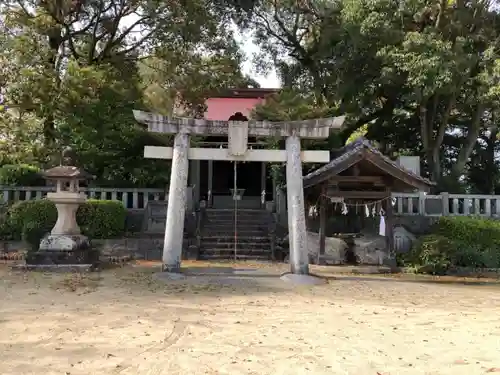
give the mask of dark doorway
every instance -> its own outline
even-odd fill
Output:
[[[261,186],[261,173],[262,163],[254,162],[239,162],[237,165],[237,189],[245,189],[244,196],[260,196],[262,187]],[[214,161],[213,166],[213,195],[226,195],[230,194],[230,189],[234,189],[234,163],[227,161]]]

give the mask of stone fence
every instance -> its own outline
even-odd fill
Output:
[[[81,188],[81,191],[87,194],[90,199],[115,200],[121,201],[126,208],[132,210],[143,210],[147,205],[147,201],[162,201],[166,200],[167,194],[166,190],[162,189],[134,188],[116,188],[90,187],[88,188]],[[55,192],[55,187],[46,186],[44,187],[20,187],[0,186],[0,201],[5,203],[35,199],[40,199],[46,196],[47,192]]]
[[[431,195],[420,192],[421,193],[393,193],[392,195],[395,200],[394,211],[396,215],[442,216],[468,216],[470,215],[488,217],[500,217],[500,195],[486,195],[456,194],[442,193],[439,195]]]
[[[412,216],[416,215],[425,216],[438,216],[457,215],[461,216],[474,215],[489,217],[500,217],[500,195],[476,195],[443,193],[439,195],[432,195],[421,193],[393,193],[395,215]],[[168,195],[165,189],[133,188],[115,188],[92,187],[81,189],[92,199],[120,200],[128,210],[143,210],[147,205],[147,201],[165,201]],[[12,202],[44,198],[48,192],[55,191],[55,187],[16,187],[0,186],[0,202]],[[286,194],[277,188],[276,197],[276,212],[286,220]],[[188,190],[188,206],[191,206],[193,190],[190,186]]]

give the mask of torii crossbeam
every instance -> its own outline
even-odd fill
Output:
[[[146,146],[143,155],[148,158],[172,159],[171,173],[162,263],[162,270],[169,272],[179,272],[181,261],[189,160],[265,161],[270,162],[286,162],[288,221],[291,272],[297,274],[309,274],[309,265],[304,206],[304,197],[302,177],[302,162],[311,163],[329,163],[329,151],[301,151],[300,139],[323,139],[328,137],[331,129],[339,129],[344,122],[345,116],[332,118],[285,122],[249,121],[241,122],[169,117],[141,111],[134,111],[135,119],[140,123],[147,125],[150,132],[169,134],[175,134],[174,147],[162,147]],[[248,150],[248,136],[286,138],[286,150]],[[228,136],[228,149],[189,148],[190,135],[207,136]]]

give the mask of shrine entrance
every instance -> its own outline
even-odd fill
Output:
[[[200,161],[200,174],[199,179],[200,189],[199,196],[194,199],[205,200],[209,208],[231,208],[233,205],[231,197],[231,189],[234,189],[234,178],[236,172],[237,186],[238,189],[244,189],[241,205],[247,208],[259,209],[265,207],[265,202],[273,199],[272,191],[273,187],[272,180],[269,175],[267,163],[261,162],[248,162],[220,161]]]
[[[239,203],[239,208],[258,209],[264,209],[267,201],[272,201],[274,197],[272,179],[269,173],[269,164],[265,162],[241,161],[213,160],[201,160],[199,174],[190,178],[190,185],[196,185],[200,187],[194,199],[199,201],[203,200],[207,202],[207,207],[211,208],[226,209],[234,207],[231,190],[234,189],[235,175],[236,173],[236,183],[238,189],[243,189],[243,194]],[[228,149],[228,137],[208,136],[201,142],[197,143],[202,147],[211,148]],[[248,137],[248,147],[252,150],[265,149],[265,143],[259,140],[255,137]],[[248,121],[246,118],[242,121]]]
[[[175,118],[134,110],[134,116],[137,121],[148,126],[150,132],[169,134],[175,134],[173,147],[165,147],[145,146],[144,157],[172,160],[162,264],[163,271],[180,272],[183,243],[184,223],[187,207],[187,192],[189,165],[189,160],[198,161],[217,161],[258,163],[269,162],[286,163],[287,204],[290,247],[290,267],[292,273],[305,275],[309,273],[309,265],[306,228],[305,223],[302,163],[327,163],[330,159],[329,151],[301,151],[301,138],[316,139],[328,138],[331,128],[340,128],[344,121],[344,117],[285,122],[249,121],[215,121],[200,119]],[[190,148],[190,135],[206,137],[211,136],[227,136],[228,148]],[[249,137],[262,137],[285,138],[285,150],[253,149],[249,146]],[[237,194],[233,191],[234,200],[238,201]],[[237,170],[237,164],[233,164],[233,168]]]

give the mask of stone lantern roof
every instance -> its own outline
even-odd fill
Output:
[[[50,180],[58,180],[62,179],[69,180],[80,180],[78,181],[91,179],[94,177],[84,170],[74,166],[58,166],[49,169],[43,172],[42,173],[43,177]]]

